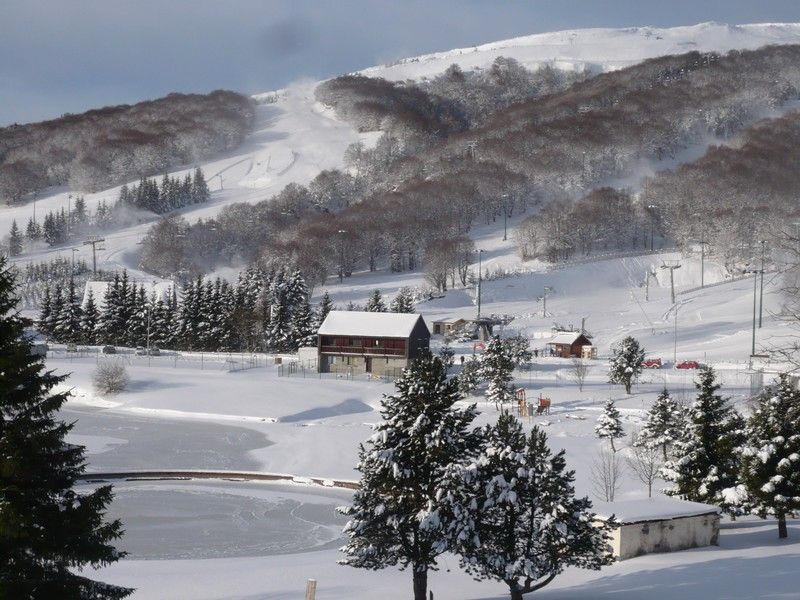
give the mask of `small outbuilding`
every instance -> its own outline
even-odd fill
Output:
[[[715,506],[668,498],[650,499],[606,503],[598,502],[594,506],[599,518],[606,519],[613,514],[620,526],[612,532],[611,544],[614,556],[619,560],[624,560],[645,554],[671,552],[718,544],[720,516],[720,509]]]
[[[437,320],[432,322],[433,335],[447,335],[464,327],[467,323],[466,319],[460,318],[448,319]]]
[[[550,355],[565,358],[596,358],[596,350],[585,334],[579,331],[562,331],[556,333],[554,337],[546,344],[550,351]]]
[[[318,367],[320,372],[346,373],[351,374],[372,373],[378,375],[396,375],[422,352],[430,347],[430,331],[421,315],[413,314],[349,311],[331,311],[318,331]]]

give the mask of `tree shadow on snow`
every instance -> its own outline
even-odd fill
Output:
[[[280,418],[278,422],[289,423],[313,420],[317,420],[325,418],[360,413],[371,412],[373,408],[357,399],[348,399],[334,406],[319,407],[286,416]]]

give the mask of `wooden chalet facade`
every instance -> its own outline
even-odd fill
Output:
[[[318,331],[318,367],[320,372],[345,373],[352,374],[373,373],[377,375],[396,375],[424,350],[429,349],[430,332],[421,315],[410,314],[346,311],[331,311]]]
[[[566,358],[596,358],[596,351],[590,340],[582,333],[578,331],[563,331],[555,334],[554,338],[547,343],[551,355]]]

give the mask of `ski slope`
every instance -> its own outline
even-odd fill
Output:
[[[257,105],[255,127],[242,146],[233,151],[201,164],[212,191],[212,200],[205,205],[188,207],[180,212],[191,221],[213,217],[224,206],[237,202],[253,203],[269,198],[290,182],[307,183],[322,170],[342,167],[345,148],[356,140],[371,144],[380,133],[358,133],[348,124],[337,119],[332,111],[315,102],[313,92],[317,82],[301,81],[283,90],[254,95]],[[571,30],[516,38],[470,48],[425,55],[360,71],[366,75],[396,80],[417,80],[436,75],[455,62],[465,69],[486,68],[499,56],[512,57],[532,69],[546,64],[565,69],[613,70],[659,55],[687,52],[691,50],[724,52],[733,49],[756,48],[766,44],[800,43],[800,23],[778,24],[731,25],[704,23],[698,25],[665,29],[648,28]],[[105,249],[99,253],[100,267],[106,269],[128,268],[138,279],[152,279],[150,275],[137,271],[139,245],[155,218],[146,215],[147,223],[105,234]],[[67,209],[70,194],[75,195],[81,191],[58,188],[43,192],[35,203],[0,208],[0,236],[6,235],[14,219],[22,229],[34,214],[40,222],[46,211]],[[15,259],[16,263],[43,260],[59,255],[71,258],[72,247],[33,251]],[[118,194],[118,186],[97,193],[85,194],[87,208],[92,212],[101,200],[113,202]],[[78,243],[74,245],[76,258],[91,259],[90,249]],[[187,165],[170,173],[180,177],[198,165]]]

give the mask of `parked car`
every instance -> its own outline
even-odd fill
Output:
[[[105,345],[102,349],[102,353],[105,354],[116,354],[117,352],[116,348],[112,345]]]
[[[651,358],[644,360],[642,364],[643,368],[652,369],[658,369],[662,368],[662,358]]]
[[[78,352],[78,349],[75,343],[68,343],[66,346],[66,352]]]
[[[141,346],[137,346],[135,349],[135,355],[138,356],[144,356],[147,354],[145,348]]]
[[[154,346],[149,348],[149,355],[152,356],[160,356],[160,348]]]
[[[691,360],[686,360],[688,361],[683,361],[677,364],[676,367],[678,369],[698,369],[702,366],[697,361]]]

